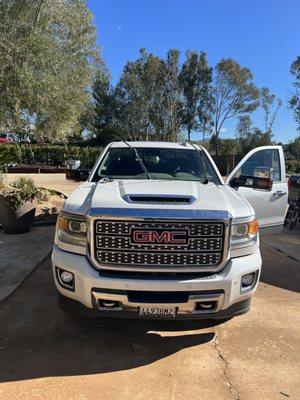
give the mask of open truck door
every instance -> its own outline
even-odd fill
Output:
[[[233,188],[252,205],[259,223],[261,235],[269,234],[280,233],[283,226],[287,207],[288,191],[288,187],[286,179],[284,155],[281,146],[264,146],[256,148],[251,151],[243,158],[226,179],[226,183]]]

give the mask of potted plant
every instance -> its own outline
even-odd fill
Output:
[[[11,184],[7,184],[3,180],[0,183],[0,222],[4,229],[4,233],[24,233],[29,231],[34,221],[36,205],[36,200],[39,190],[31,179],[24,177],[20,177],[17,181]]]

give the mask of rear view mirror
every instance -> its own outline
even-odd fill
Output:
[[[242,175],[238,177],[233,177],[230,181],[230,187],[247,187],[255,189],[267,190],[270,191],[273,185],[274,173],[273,169],[264,167],[256,167],[254,170],[254,176]]]

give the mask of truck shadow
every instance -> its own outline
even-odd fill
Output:
[[[284,289],[300,293],[300,262],[287,256],[286,254],[283,254],[272,248],[268,245],[262,241],[261,244],[261,249],[262,257],[263,261],[262,270],[260,281]]]
[[[63,376],[97,374],[130,369],[149,364],[173,354],[183,349],[203,345],[214,339],[214,335],[209,322],[177,321],[121,320],[106,319],[92,320],[67,314],[58,309],[58,303],[50,271],[50,259],[47,259],[5,303],[1,304],[0,317],[0,382],[6,382],[52,376]]]

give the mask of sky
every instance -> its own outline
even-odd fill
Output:
[[[298,135],[295,122],[287,103],[292,92],[294,79],[289,70],[292,63],[300,53],[300,0],[137,0],[88,0],[88,5],[93,13],[98,33],[98,43],[102,50],[103,57],[110,71],[113,84],[117,83],[125,63],[137,59],[140,48],[144,47],[151,53],[164,57],[169,48],[176,48],[180,50],[183,58],[188,49],[206,52],[211,66],[215,65],[221,58],[233,58],[243,66],[250,68],[253,73],[256,86],[266,86],[284,103],[273,126],[274,139],[285,143]],[[234,137],[236,120],[225,122],[222,138]],[[263,128],[261,112],[256,112],[253,116],[254,125]]]

